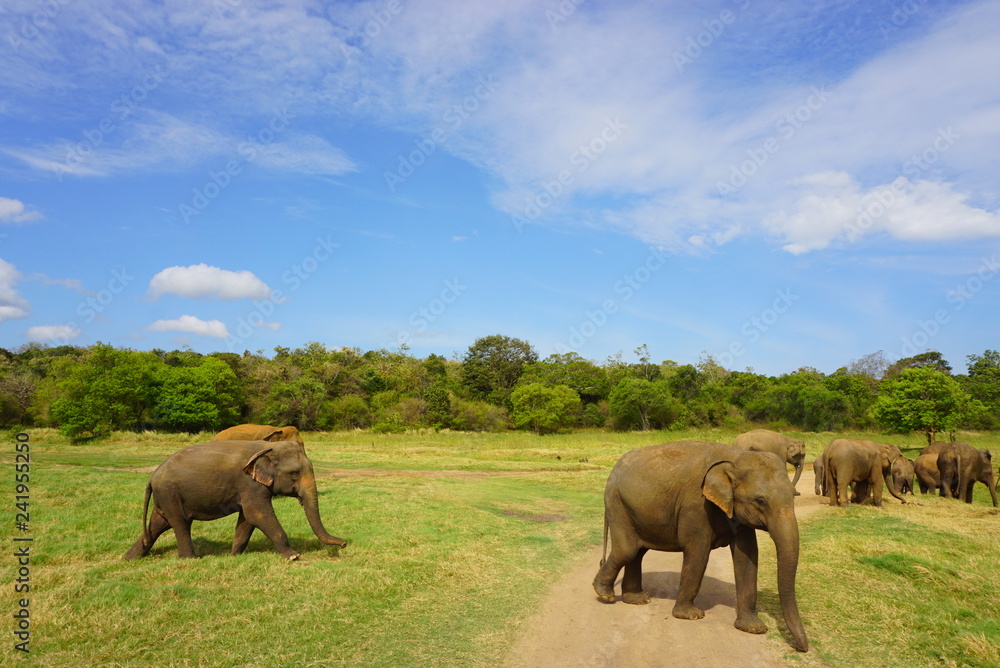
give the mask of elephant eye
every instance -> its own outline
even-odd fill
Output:
[[[767,501],[765,497],[763,496],[759,496],[755,498],[755,504],[761,507],[766,507],[767,505]]]
[[[293,470],[290,475],[293,479],[297,479],[299,478],[301,474],[300,470]]]

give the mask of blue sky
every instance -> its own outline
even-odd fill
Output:
[[[707,352],[731,368],[779,375],[807,365],[829,372],[880,349],[892,360],[934,348],[962,372],[966,356],[999,347],[1000,156],[1000,5],[989,2],[686,2],[510,1],[491,3],[389,0],[354,3],[171,0],[143,3],[11,1],[0,12],[0,345],[12,349],[31,341],[238,352],[320,343],[369,349],[408,347],[416,356],[462,354],[478,337],[498,333],[528,340],[542,356],[571,350],[597,362],[647,343],[654,359],[694,363]]]

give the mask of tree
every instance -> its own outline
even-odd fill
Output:
[[[616,385],[609,395],[610,415],[613,425],[618,429],[631,429],[637,427],[646,432],[654,427],[665,428],[671,424],[679,413],[680,407],[671,396],[666,381],[650,381],[639,378],[625,378]]]
[[[900,359],[890,365],[886,370],[884,376],[886,378],[891,378],[897,376],[905,369],[927,367],[945,374],[951,374],[952,368],[948,362],[944,360],[942,354],[936,351],[926,351],[926,352],[910,357]]]
[[[490,335],[476,340],[463,357],[462,365],[462,383],[474,398],[485,400],[496,405],[506,405],[511,392],[528,365],[538,362],[538,355],[528,343],[519,339],[500,335]]]
[[[75,438],[88,434],[95,436],[105,435],[114,429],[139,428],[145,415],[152,406],[155,394],[155,366],[162,363],[154,354],[118,349],[99,343],[94,346],[61,385],[61,396],[53,402],[51,410],[63,433]]]
[[[881,380],[885,374],[890,365],[884,351],[880,350],[851,361],[845,370],[847,374],[865,376],[875,381]]]
[[[983,404],[969,396],[955,379],[931,367],[906,368],[896,376],[883,383],[882,393],[871,408],[872,418],[885,429],[901,433],[923,430],[929,443],[935,441],[937,432],[952,431],[981,416],[985,411]]]
[[[153,415],[158,425],[171,430],[193,432],[204,431],[217,431],[224,426],[235,424],[239,418],[240,394],[238,381],[235,374],[227,363],[214,357],[205,357],[197,367],[169,366],[159,371],[160,383]]]
[[[583,402],[587,403],[599,401],[607,395],[607,378],[605,370],[574,352],[561,354],[552,354],[544,360],[528,366],[520,380],[521,383],[532,382],[540,382],[548,386],[565,385],[577,392]]]
[[[570,387],[564,385],[548,386],[538,382],[519,385],[511,394],[512,418],[517,428],[530,428],[538,434],[554,433],[565,427],[571,426],[580,413],[581,403],[579,395]]]
[[[993,350],[987,350],[981,355],[968,355],[968,375],[965,381],[965,386],[970,395],[984,404],[989,412],[989,427],[994,429],[1000,417],[1000,352]]]

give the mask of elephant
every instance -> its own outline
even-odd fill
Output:
[[[801,652],[809,648],[795,597],[795,581],[799,552],[799,532],[794,510],[794,491],[782,460],[772,453],[743,451],[726,444],[685,441],[637,448],[624,454],[613,467],[605,487],[604,545],[601,564],[592,584],[600,600],[615,603],[615,581],[623,566],[622,601],[632,604],[647,604],[651,598],[642,590],[642,559],[648,550],[684,553],[679,592],[671,614],[680,619],[701,619],[705,613],[694,605],[712,549],[730,545],[734,567],[737,605],[736,628],[751,633],[765,633],[767,626],[756,613],[758,555],[756,529],[767,530],[776,547],[779,597],[785,622],[793,637],[792,645]],[[609,532],[612,550],[607,555]]]
[[[955,442],[942,449],[938,457],[938,464],[943,492],[946,498],[959,498],[968,503],[973,503],[973,487],[977,481],[986,484],[991,496],[994,508],[998,506],[995,481],[992,465],[990,450],[978,450],[964,442]]]
[[[212,438],[213,441],[230,440],[277,441],[287,440],[296,442],[305,446],[297,428],[293,426],[275,427],[269,425],[243,424],[225,429]]]
[[[938,459],[941,451],[951,444],[945,442],[937,441],[922,449],[914,463],[915,477],[922,494],[937,493],[940,488],[940,494],[944,497],[944,491],[941,487],[940,473],[938,467]]]
[[[189,446],[168,457],[152,474],[146,486],[143,510],[143,528],[141,536],[123,557],[128,560],[146,556],[161,533],[172,527],[176,537],[179,556],[183,558],[195,557],[190,530],[193,520],[213,520],[239,512],[231,552],[234,556],[244,551],[254,530],[258,528],[270,539],[277,551],[288,560],[296,560],[300,555],[290,545],[272,507],[272,496],[293,496],[299,499],[313,532],[323,544],[347,547],[347,542],[328,533],[323,526],[319,513],[317,488],[313,468],[302,445],[294,441],[233,441],[208,442]],[[147,524],[150,496],[155,501]]]
[[[792,482],[794,488],[796,486],[803,470],[805,458],[805,449],[804,440],[791,438],[777,432],[765,429],[756,429],[736,436],[733,445],[743,450],[772,452],[788,463],[794,466],[795,470]],[[800,495],[797,490],[794,495]]]
[[[826,462],[826,483],[830,499],[830,505],[841,506],[841,498],[846,505],[853,503],[864,503],[872,494],[874,506],[881,507],[883,483],[890,494],[905,504],[905,500],[895,491],[890,479],[892,462],[902,455],[897,446],[876,443],[867,440],[840,438],[830,442],[824,452],[823,456]],[[852,495],[848,498],[847,491],[849,485],[852,489]]]
[[[815,482],[815,494],[818,496],[827,496],[828,492],[826,484],[826,476],[825,471],[826,467],[824,455],[822,454],[814,460],[813,467]]]
[[[907,493],[913,495],[914,469],[914,462],[903,456],[897,458],[892,462],[891,469],[891,476],[893,485],[896,492],[902,496]]]

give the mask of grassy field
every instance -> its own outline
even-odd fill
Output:
[[[31,661],[38,665],[209,665],[480,666],[501,664],[521,621],[530,615],[568,563],[601,541],[603,485],[609,469],[625,450],[649,444],[684,438],[730,442],[736,433],[716,431],[619,434],[596,431],[564,435],[432,433],[385,435],[357,432],[306,435],[307,448],[320,476],[319,484],[321,510],[328,530],[351,541],[347,549],[325,547],[313,536],[296,501],[276,499],[275,507],[301,560],[285,563],[258,531],[244,556],[228,556],[235,519],[196,523],[193,530],[198,560],[177,560],[173,533],[164,534],[148,558],[128,563],[120,558],[139,534],[142,496],[148,473],[127,470],[155,465],[183,445],[207,440],[207,435],[118,434],[107,440],[73,445],[51,430],[31,430]],[[830,666],[1000,666],[1000,519],[980,484],[973,506],[918,495],[919,508],[889,500],[884,508],[823,509],[803,523],[798,601],[815,653],[789,660]],[[761,610],[779,618],[769,540],[761,541]],[[5,527],[14,527],[14,439],[11,433],[0,458],[11,473],[0,519]],[[16,559],[7,556],[2,600],[9,629],[20,595],[14,593]],[[437,471],[436,475],[348,475],[346,469]],[[962,439],[1000,453],[1000,435],[960,434]],[[810,462],[834,435],[804,433]],[[912,458],[922,445],[919,440],[867,435],[899,446]],[[4,663],[15,653],[13,636],[5,632]]]

